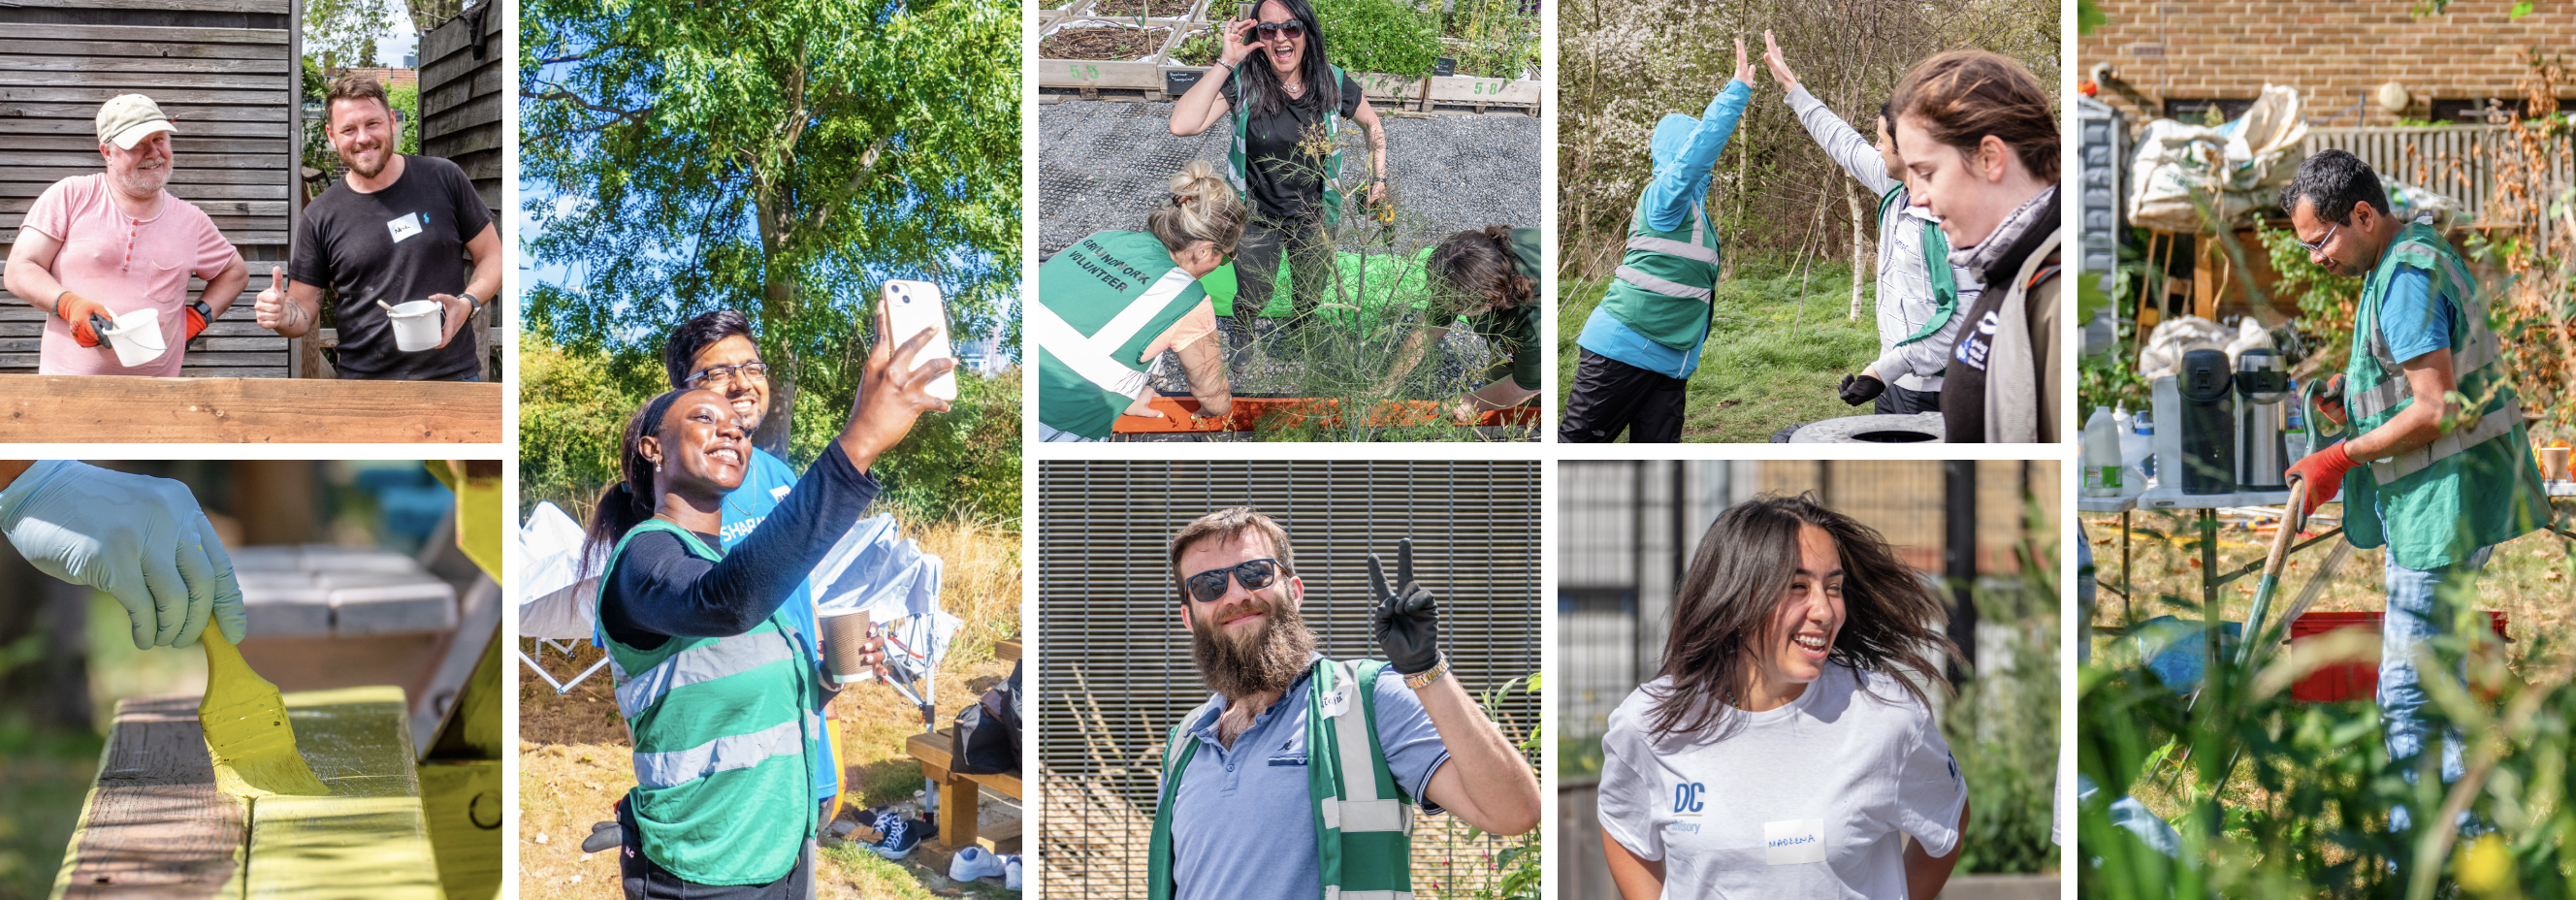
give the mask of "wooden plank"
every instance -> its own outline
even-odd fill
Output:
[[[488,54],[479,60],[468,54],[460,53],[441,58],[433,59],[424,57],[418,72],[419,84],[424,87],[463,82],[467,80],[468,74],[488,69],[497,73],[499,66],[498,54]],[[423,106],[424,115],[429,109]]]
[[[179,116],[172,121],[185,131],[185,140],[203,140],[216,137],[292,140],[292,131],[281,115],[271,122],[216,121],[200,117],[188,117],[165,107],[165,115]],[[57,118],[29,118],[0,114],[0,135],[35,135],[66,136],[89,141],[92,148],[96,146],[94,119],[95,107],[91,107],[94,115],[91,119]]]
[[[1022,640],[1017,639],[996,640],[995,647],[995,657],[999,660],[1007,662],[1017,662],[1022,658],[1023,648]]]
[[[486,58],[498,56],[499,43],[491,39],[498,37],[503,17],[487,13],[482,19],[481,34],[468,36],[469,26],[475,23],[469,18],[461,15],[423,35],[419,45],[419,57],[424,63],[459,53],[468,52],[474,43],[485,43],[488,48]]]
[[[284,74],[213,72],[165,72],[51,70],[0,68],[0,86],[127,88],[156,97],[173,89],[276,89],[288,76]]]
[[[289,57],[286,47],[256,44],[180,43],[159,43],[132,41],[42,40],[28,38],[20,44],[28,53],[61,56],[118,57],[154,57],[167,59],[252,60],[274,60],[276,65],[285,65]],[[14,26],[0,23],[0,36],[6,36]],[[290,64],[286,71],[294,71]]]
[[[188,196],[187,185],[261,185],[273,188],[274,193],[254,193],[246,196],[259,199],[285,198],[289,183],[287,173],[277,166],[267,169],[195,169],[180,165],[172,170],[169,183],[175,186],[171,193]],[[0,155],[0,182],[33,182],[45,186],[65,178],[96,174],[101,168],[58,168],[18,166],[8,156]]]
[[[425,90],[420,97],[423,120],[435,120],[445,113],[474,97],[502,93],[502,68],[496,63],[488,60],[481,62],[471,76],[433,82],[427,79],[424,71],[423,85],[435,85],[434,89]]]
[[[388,443],[441,442],[498,444],[502,439],[504,385],[492,383],[159,378],[120,376],[0,375],[0,442],[50,442],[75,439],[87,442],[298,443]]]
[[[186,359],[194,360],[212,356],[222,359],[230,354],[261,352],[282,353],[288,339],[271,333],[266,336],[202,336],[186,345]],[[23,327],[25,334],[0,337],[0,356],[37,353],[40,346],[40,329]],[[261,331],[255,323],[245,323],[243,327]],[[231,363],[239,360],[225,359]]]
[[[495,760],[440,760],[423,762],[418,769],[424,809],[442,883],[451,900],[496,897],[504,876],[500,826],[502,821],[502,762]]]
[[[194,169],[234,169],[275,168],[279,161],[275,154],[217,153],[204,152],[181,154],[174,149],[173,178]],[[10,164],[31,167],[61,167],[103,172],[103,158],[93,145],[87,152],[16,150],[0,151],[0,159]]]
[[[0,70],[132,73],[136,72],[234,74],[264,74],[284,77],[293,75],[289,63],[285,59],[209,58],[138,56],[102,56],[76,52],[72,55],[45,56],[27,55],[0,56]],[[35,52],[61,52],[64,47],[39,43],[31,48]]]
[[[59,899],[143,896],[182,898],[240,897],[243,847],[248,837],[248,804],[218,791],[196,712],[197,696],[130,698],[119,703],[98,776],[70,845],[53,895]]]
[[[967,779],[993,788],[998,792],[1014,798],[1023,798],[1021,780],[1014,774],[970,775],[958,775],[949,771],[951,759],[949,748],[953,739],[948,731],[932,733],[914,733],[906,740],[906,753],[922,764],[926,776],[936,780],[952,777]]]
[[[270,796],[254,802],[244,888],[244,899],[336,897],[443,899],[422,805],[402,690],[391,685],[328,691],[295,692],[284,695],[301,754],[332,793],[326,796]]]
[[[173,3],[168,0],[0,0],[0,9],[13,8],[115,9],[153,11],[180,9],[195,11],[285,14],[292,12],[289,0],[187,0],[183,3]]]
[[[290,141],[282,137],[240,136],[201,136],[191,133],[172,135],[172,152],[184,160],[202,154],[235,153],[275,154],[285,152],[290,146]],[[80,154],[86,162],[102,159],[95,133],[22,135],[10,138],[8,142],[14,150]]]
[[[453,108],[443,115],[448,117],[444,127],[458,129],[485,124],[501,122],[502,95],[496,93],[479,97]]]
[[[287,90],[216,90],[188,89],[151,92],[156,103],[187,104],[262,105],[279,107],[281,113],[290,100]],[[46,87],[0,86],[0,102],[99,104],[124,91],[101,87]],[[94,105],[90,112],[94,119],[96,111]]]
[[[229,105],[191,100],[186,102],[156,97],[156,102],[173,123],[183,128],[198,122],[247,122],[285,124],[289,122],[290,108],[279,104]],[[14,101],[0,96],[0,123],[14,118],[74,120],[88,133],[95,134],[95,118],[99,104],[114,95],[102,93],[95,97],[83,97],[61,102]]]
[[[285,29],[256,29],[0,23],[0,39],[13,41],[43,39],[174,43],[285,45],[290,33]]]
[[[485,125],[459,131],[440,133],[423,140],[424,152],[453,160],[457,157],[479,152],[496,151],[501,149],[503,130],[495,125]]]

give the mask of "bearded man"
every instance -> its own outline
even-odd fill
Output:
[[[270,285],[255,300],[257,324],[290,338],[305,336],[319,326],[324,287],[336,291],[337,377],[361,379],[473,381],[482,377],[473,339],[456,340],[480,305],[495,297],[502,284],[501,242],[488,209],[458,165],[438,157],[398,154],[400,130],[380,82],[361,75],[337,80],[325,97],[326,134],[347,172],[307,206],[297,224],[288,268],[272,268]],[[433,301],[442,340],[427,350],[407,351],[399,347],[387,308],[422,300]]]
[[[1304,591],[1285,529],[1248,506],[1214,512],[1189,523],[1172,540],[1169,551],[1185,628],[1192,634],[1194,661],[1215,695],[1170,730],[1151,839],[1148,889],[1151,900],[1234,898],[1253,900],[1401,900],[1410,896],[1409,839],[1415,813],[1447,813],[1486,832],[1515,836],[1537,826],[1541,802],[1536,774],[1452,676],[1438,647],[1435,595],[1413,578],[1410,540],[1401,542],[1393,587],[1372,553],[1373,631],[1386,660],[1336,661],[1316,653],[1316,637],[1298,615]]]

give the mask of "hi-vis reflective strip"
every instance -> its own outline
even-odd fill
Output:
[[[633,760],[639,785],[648,788],[672,787],[729,770],[751,768],[775,756],[800,754],[804,740],[801,718],[747,734],[721,737],[687,749],[657,753],[634,753]]]
[[[1713,300],[1713,288],[1696,288],[1659,277],[1627,265],[1616,267],[1615,273],[1617,280],[1626,282],[1634,286],[1656,294],[1706,303]]]
[[[1626,248],[1683,257],[1711,265],[1721,263],[1718,252],[1704,245],[1706,221],[1703,204],[1694,203],[1689,213],[1692,230],[1691,240],[1687,243],[1665,238],[1643,235],[1633,235],[1627,240]],[[1641,217],[1639,225],[1642,231],[1643,222]]]
[[[2440,460],[2459,453],[2484,442],[2508,435],[2513,427],[2523,421],[2518,402],[2508,401],[2503,407],[2480,418],[2476,425],[2443,435],[2424,447],[2401,454],[2392,459],[2372,461],[2370,467],[2376,483],[2386,485],[2397,479],[2421,470]]]
[[[1175,266],[1094,335],[1085,336],[1041,303],[1029,304],[1028,324],[1034,326],[1038,345],[1081,377],[1102,389],[1138,398],[1151,386],[1145,372],[1126,367],[1115,354],[1153,320],[1174,297],[1197,280],[1186,271]]]
[[[1374,685],[1357,683],[1356,662],[1346,660],[1335,664],[1340,690],[1346,693],[1339,712],[1333,716],[1335,751],[1341,774],[1341,797],[1320,800],[1320,813],[1327,827],[1346,833],[1389,832],[1409,833],[1410,810],[1401,800],[1378,797],[1375,773],[1377,766],[1370,747],[1366,707],[1356,692],[1374,689]]]
[[[2380,358],[2382,367],[2389,375],[2386,379],[2368,389],[2350,391],[2345,403],[2351,416],[2365,418],[2380,415],[2411,396],[2411,388],[2404,376],[2400,363],[2388,359],[2392,354],[2386,347],[2384,335],[2375,331],[2370,342],[2373,355]],[[2471,373],[2495,360],[2500,354],[2499,343],[2494,334],[2482,324],[2473,322],[2471,326],[2474,331],[2469,342],[2453,359],[2453,373]]]
[[[793,659],[793,652],[781,635],[771,634],[776,640],[761,639],[757,636],[743,635],[687,650],[669,657],[637,677],[621,677],[616,692],[621,712],[630,720],[637,718],[656,701],[675,688],[711,681],[761,666]]]
[[[1372,891],[1344,891],[1335,886],[1327,885],[1325,889],[1325,900],[1413,900],[1415,895],[1409,891],[1394,891],[1390,890]]]

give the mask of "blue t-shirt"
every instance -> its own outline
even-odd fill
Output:
[[[2394,358],[2403,364],[2434,350],[2451,347],[2451,321],[2456,311],[2452,298],[2431,296],[2429,272],[2401,264],[2395,271],[2382,301],[2377,324]]]
[[[1183,729],[1184,739],[1200,742],[1180,780],[1172,821],[1174,900],[1312,900],[1322,894],[1313,802],[1309,796],[1305,723],[1311,669],[1227,748],[1217,741],[1216,724],[1222,712],[1222,700]],[[1376,679],[1373,713],[1383,752],[1397,784],[1428,812],[1440,811],[1422,796],[1432,776],[1450,757],[1419,700],[1390,666]]]
[[[748,536],[787,495],[798,480],[798,473],[786,462],[765,451],[753,449],[742,485],[727,495],[723,504],[720,537],[724,548],[729,550]],[[820,649],[810,582],[802,582],[780,610],[803,637],[803,645],[810,650]],[[818,722],[808,749],[816,761],[814,780],[817,800],[831,798],[835,782],[835,760],[832,748]]]

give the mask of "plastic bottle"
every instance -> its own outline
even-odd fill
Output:
[[[2133,495],[2144,492],[2152,465],[2152,430],[2145,416],[2128,414],[2123,406],[2115,409],[2115,423],[2118,427],[2118,444],[2122,461],[2124,493]]]
[[[2309,448],[2309,438],[2304,422],[2304,411],[2298,382],[2293,379],[2288,382],[2288,397],[2283,403],[2287,411],[2284,417],[2283,436],[2285,452],[2290,463],[2295,463],[2311,452]]]
[[[2082,435],[2083,494],[2087,496],[2116,497],[2122,495],[2122,463],[2118,437],[2109,408],[2097,406],[2085,424]]]
[[[2123,448],[2124,459],[2135,459],[2133,464],[2140,477],[2141,492],[2147,484],[2157,479],[2157,459],[2155,451],[2155,431],[2151,411],[2142,411],[2134,417],[2135,428],[2133,436],[2135,447],[2133,451],[2129,439],[2124,439]]]

